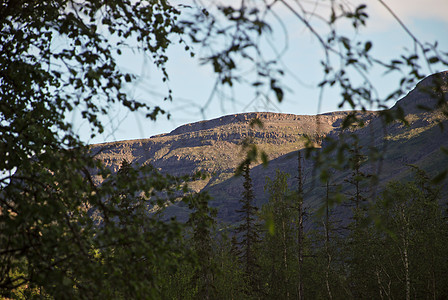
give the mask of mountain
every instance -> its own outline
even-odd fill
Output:
[[[406,114],[413,114],[433,110],[438,110],[442,105],[446,108],[448,97],[448,71],[440,72],[427,77],[418,83],[416,87],[405,97],[398,101],[393,108],[394,109],[401,107]]]
[[[91,152],[115,173],[118,169],[122,161],[126,160],[134,165],[150,164],[164,173],[175,175],[188,175],[200,170],[210,174],[209,178],[190,183],[190,188],[195,191],[206,190],[213,196],[212,206],[218,207],[218,217],[227,221],[235,221],[235,214],[242,191],[242,178],[233,176],[235,169],[245,157],[242,143],[250,141],[267,154],[270,161],[268,167],[254,164],[251,171],[257,203],[260,205],[267,200],[264,192],[265,178],[274,176],[276,168],[291,174],[289,182],[294,190],[298,165],[297,152],[305,147],[303,136],[310,136],[316,147],[326,147],[320,143],[324,137],[333,137],[336,141],[342,132],[341,126],[344,119],[353,112],[335,112],[313,116],[309,116],[263,112],[253,112],[226,116],[216,119],[183,125],[169,133],[155,136],[148,139],[131,140],[91,145]],[[366,150],[373,145],[385,152],[384,159],[366,165],[365,171],[378,174],[380,188],[388,181],[409,177],[409,165],[416,165],[426,170],[433,175],[448,165],[448,156],[440,151],[440,147],[448,147],[448,129],[442,130],[441,125],[448,125],[446,115],[442,113],[443,103],[447,102],[448,71],[427,77],[412,91],[392,108],[391,112],[400,110],[404,111],[408,125],[397,122],[385,125],[380,116],[381,112],[355,112],[358,117],[364,120],[365,127],[350,131],[359,137],[359,145]],[[314,179],[314,166],[311,160],[305,160],[304,164],[308,207],[318,207],[324,194],[324,189],[318,181]],[[188,210],[180,205],[169,208],[171,212],[182,219],[187,215]],[[349,176],[350,171],[340,171],[334,177],[335,181],[341,183]],[[254,118],[262,122],[262,127],[253,124]],[[422,106],[431,107],[432,111],[421,110]]]

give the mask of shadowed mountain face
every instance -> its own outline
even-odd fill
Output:
[[[413,114],[431,110],[436,110],[444,106],[446,107],[448,99],[448,71],[438,73],[427,77],[417,84],[416,88],[411,91],[408,95],[397,102],[394,108],[400,107],[404,110],[405,114]]]
[[[207,179],[190,183],[190,188],[196,191],[207,190],[214,198],[212,205],[219,208],[218,215],[222,220],[232,221],[236,219],[235,211],[242,192],[242,178],[233,176],[235,169],[245,157],[242,145],[243,141],[251,141],[267,154],[270,161],[269,166],[253,165],[251,173],[257,202],[259,206],[267,200],[264,192],[265,178],[274,176],[276,168],[291,174],[289,182],[294,191],[298,167],[297,151],[304,148],[304,135],[311,137],[319,148],[322,138],[329,136],[337,139],[341,132],[342,121],[351,112],[337,112],[313,116],[258,112],[225,116],[217,119],[184,125],[167,134],[158,135],[150,138],[92,145],[91,150],[94,155],[113,171],[117,171],[124,159],[135,165],[150,164],[164,173],[175,175],[188,175],[200,170],[211,174]],[[367,164],[364,171],[374,173],[379,176],[380,187],[390,180],[409,177],[409,164],[416,165],[434,174],[448,164],[448,156],[440,151],[440,147],[448,147],[448,129],[441,130],[439,125],[443,124],[448,127],[447,117],[441,112],[442,102],[447,103],[448,71],[424,79],[415,89],[397,103],[393,110],[399,105],[404,110],[409,127],[397,122],[385,126],[376,113],[370,112],[357,113],[365,122],[365,127],[353,131],[359,136],[359,144],[365,149],[374,146],[385,152],[384,159],[378,162]],[[306,184],[305,191],[309,207],[318,207],[324,194],[324,190],[319,182],[311,180],[314,174],[312,160],[304,160],[304,169]],[[171,208],[172,213],[183,219],[187,210],[179,205]],[[341,170],[335,177],[335,181],[343,182],[350,172]],[[263,127],[250,125],[253,119],[261,120]],[[419,109],[420,105],[437,109],[430,112]],[[436,88],[432,85],[442,82]]]

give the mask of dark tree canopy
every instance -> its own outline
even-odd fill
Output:
[[[166,74],[164,67],[167,60],[165,52],[173,36],[182,32],[174,23],[180,12],[165,1],[45,1],[3,1],[0,5],[0,98],[0,149],[1,155],[0,232],[0,288],[4,298],[26,286],[28,292],[56,298],[114,298],[118,296],[131,299],[158,295],[161,277],[156,274],[166,268],[174,267],[182,248],[178,245],[182,227],[177,222],[163,222],[149,217],[147,200],[151,199],[153,205],[174,197],[174,192],[181,189],[181,180],[159,174],[149,167],[139,171],[124,163],[122,171],[115,175],[102,168],[72,130],[72,124],[64,117],[75,108],[90,125],[92,136],[104,131],[100,116],[106,114],[111,104],[119,103],[130,110],[145,110],[149,118],[155,119],[160,109],[132,100],[123,90],[124,83],[134,80],[133,74],[124,73],[117,67],[116,58],[125,47],[134,47],[151,54],[154,64]],[[95,176],[107,178],[100,187],[95,184]],[[151,177],[140,176],[149,172]]]

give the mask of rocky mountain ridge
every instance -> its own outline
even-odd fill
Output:
[[[297,166],[297,152],[305,147],[303,136],[307,135],[315,140],[318,147],[321,140],[326,136],[339,137],[343,119],[353,112],[346,111],[310,116],[264,112],[255,112],[224,116],[220,118],[183,125],[169,133],[154,136],[148,139],[133,140],[91,145],[91,150],[94,155],[113,171],[117,171],[123,159],[135,165],[151,164],[162,172],[178,176],[191,174],[197,171],[202,171],[210,174],[209,178],[190,183],[190,188],[195,191],[206,190],[214,197],[213,205],[219,208],[219,218],[229,221],[235,220],[235,213],[242,190],[242,179],[233,177],[236,166],[245,158],[242,143],[249,140],[268,155],[270,163],[268,168],[254,164],[251,173],[257,200],[260,205],[267,200],[263,190],[266,177],[273,177],[277,168],[290,174],[289,184],[294,189]],[[440,111],[439,99],[447,100],[446,85],[442,85],[440,89],[433,89],[434,95],[420,88],[430,89],[434,78],[441,78],[448,83],[448,71],[425,79],[411,92],[397,103],[394,109],[401,105],[410,125],[406,126],[398,122],[385,126],[377,112],[357,112],[358,117],[364,120],[366,126],[356,131],[362,145],[367,149],[372,143],[376,145],[387,144],[387,152],[381,165],[380,183],[406,176],[410,164],[417,165],[433,173],[448,163],[447,156],[440,153],[440,148],[448,145],[448,130],[442,130],[436,125],[447,124],[447,117]],[[308,193],[312,200],[310,205],[318,206],[322,192],[317,183],[310,184],[315,189]],[[309,180],[313,175],[313,161],[304,161],[305,175]],[[180,216],[187,211],[184,207],[172,207],[173,213]],[[431,106],[435,111],[420,110],[418,105]],[[335,179],[342,182],[347,174],[341,172]],[[254,119],[261,121],[262,127],[251,124]],[[369,171],[374,172],[377,167],[372,165]]]
[[[198,170],[219,171],[223,169],[234,169],[239,161],[240,145],[243,140],[250,138],[256,144],[265,149],[271,159],[275,158],[289,152],[303,147],[302,135],[323,136],[338,129],[343,118],[347,116],[350,112],[339,112],[324,114],[317,116],[304,116],[289,114],[263,112],[261,113],[249,113],[230,115],[216,119],[184,125],[166,134],[157,135],[147,139],[130,140],[92,145],[91,150],[103,163],[114,171],[117,171],[121,161],[125,159],[132,163],[141,164],[150,163],[162,171],[175,175],[186,175]],[[263,127],[251,126],[250,122],[256,118],[262,122]],[[222,165],[209,165],[211,161]],[[365,113],[373,116],[375,113]],[[271,149],[274,145],[276,149]]]

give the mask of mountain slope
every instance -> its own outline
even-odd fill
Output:
[[[271,164],[266,168],[260,165],[254,165],[251,172],[257,201],[260,205],[267,200],[264,191],[265,178],[274,176],[276,168],[291,174],[289,182],[293,190],[296,181],[295,177],[297,172],[297,151],[304,148],[303,136],[307,135],[313,138],[318,146],[323,137],[329,136],[337,139],[340,133],[342,121],[350,112],[337,112],[313,116],[302,116],[296,115],[261,112],[225,116],[217,119],[184,125],[167,134],[157,135],[148,139],[134,140],[92,145],[91,152],[113,171],[117,171],[123,159],[135,165],[151,164],[162,172],[174,175],[186,175],[198,171],[203,171],[211,174],[207,179],[191,183],[190,188],[196,191],[207,190],[214,198],[213,205],[219,208],[219,218],[229,221],[235,220],[235,213],[242,190],[242,179],[233,177],[236,166],[245,158],[241,143],[249,139],[268,155]],[[367,172],[378,173],[380,186],[391,180],[409,177],[409,165],[417,165],[433,174],[448,164],[448,157],[440,152],[440,147],[448,147],[448,130],[441,130],[440,125],[448,126],[447,118],[441,111],[440,103],[447,100],[448,71],[427,78],[405,97],[399,101],[392,110],[396,110],[399,105],[404,110],[409,127],[397,122],[385,126],[377,113],[369,112],[357,113],[365,122],[365,127],[356,131],[361,146],[367,149],[373,145],[385,152],[384,160],[370,164],[366,168]],[[313,163],[307,159],[304,163],[308,201],[308,206],[317,207],[324,194],[324,190],[317,181],[313,181]],[[342,171],[335,175],[335,181],[343,182],[348,175],[349,171]],[[172,213],[182,218],[186,210],[181,207],[171,207]],[[263,124],[263,128],[251,125],[251,121],[257,117]],[[428,106],[437,110],[431,112],[420,110],[418,106]],[[434,82],[439,82],[441,77],[443,84],[433,89]]]
[[[245,139],[250,139],[268,155],[269,159],[273,159],[304,147],[303,135],[307,135],[320,138],[339,128],[342,119],[347,116],[348,112],[337,112],[318,116],[300,116],[289,114],[267,113],[247,113],[227,116],[217,119],[184,125],[167,134],[158,135],[147,139],[124,141],[92,145],[91,150],[94,155],[114,171],[117,171],[121,163],[125,159],[132,164],[151,164],[161,171],[174,175],[184,175],[199,171],[204,171],[214,175],[206,182],[202,182],[192,187],[196,190],[200,190],[206,185],[210,185],[233,176],[235,168],[242,160],[244,155],[241,144]],[[258,118],[263,124],[263,129],[249,124],[254,118]]]

